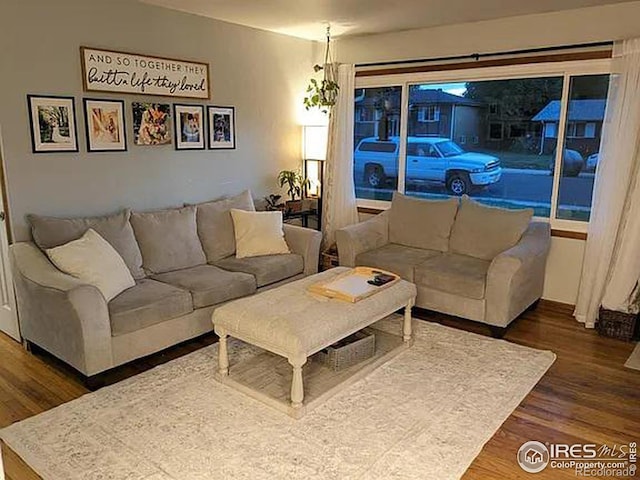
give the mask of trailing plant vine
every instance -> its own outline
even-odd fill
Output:
[[[314,64],[314,74],[323,71],[323,76],[322,81],[312,77],[306,90],[307,95],[303,101],[306,110],[313,108],[319,108],[323,113],[327,113],[330,108],[334,106],[337,100],[339,89],[335,67],[332,61],[330,50],[330,28],[328,25],[327,30],[327,41],[324,61],[324,65]]]

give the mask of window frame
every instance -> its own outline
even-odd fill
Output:
[[[418,108],[418,116],[417,120],[421,123],[435,123],[440,121],[440,105],[435,104],[428,105],[422,106]],[[433,116],[426,114],[431,111],[433,111]]]
[[[554,77],[563,77],[560,116],[556,125],[556,136],[558,144],[556,150],[554,176],[552,186],[550,217],[534,217],[538,220],[550,223],[552,229],[583,233],[587,231],[589,222],[585,222],[555,218],[557,214],[561,171],[562,153],[565,146],[570,81],[572,76],[607,74],[613,74],[613,60],[609,58],[525,64],[491,67],[484,67],[450,70],[441,70],[425,72],[360,76],[356,75],[354,88],[381,88],[393,86],[401,86],[400,134],[398,156],[398,172],[406,172],[406,148],[408,124],[409,90],[411,85],[430,83],[436,84],[515,79]],[[363,199],[357,198],[358,207],[386,210],[390,205],[390,201]],[[405,175],[398,175],[397,191],[405,193]]]

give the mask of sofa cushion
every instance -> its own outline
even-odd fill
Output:
[[[248,212],[236,209],[230,211],[233,220],[236,248],[236,257],[241,258],[245,258],[257,256],[281,254],[291,253],[284,236],[283,225],[283,215],[281,211]]]
[[[66,244],[46,250],[47,254],[52,262],[58,269],[95,287],[100,291],[107,302],[125,290],[134,286],[135,282],[130,272],[122,258],[114,248],[94,230],[90,228],[83,236]]]
[[[389,242],[412,247],[433,250],[444,252],[449,250],[449,237],[458,207],[458,198],[452,198],[445,200],[427,200],[411,198],[399,193],[394,192],[389,217]]]
[[[495,256],[512,247],[517,243],[528,226],[533,214],[533,209],[515,210],[486,206],[472,200],[464,195],[451,233],[450,248],[451,252],[487,260],[492,260]]]
[[[155,275],[151,278],[158,281],[189,291],[192,297],[194,308],[201,308],[253,294],[256,290],[256,282],[253,276],[246,273],[230,272],[211,265],[202,265],[191,268]]]
[[[133,231],[130,221],[131,212],[127,209],[119,213],[111,215],[97,217],[63,218],[50,217],[31,214],[27,216],[31,229],[34,242],[43,250],[50,249],[78,239],[90,228],[94,230],[103,238],[119,253],[135,279],[144,278],[145,274],[142,268],[142,256]]]
[[[447,253],[427,260],[415,268],[415,284],[421,285],[452,294],[474,299],[483,299],[485,294],[486,275],[490,265],[491,261],[451,253]]]
[[[379,268],[400,275],[403,279],[414,282],[414,267],[433,257],[442,255],[440,251],[420,249],[396,244],[388,244],[379,248],[367,251],[356,256],[356,265]]]
[[[230,210],[235,209],[250,211],[255,211],[254,203],[250,191],[246,190],[240,194],[230,198],[198,204],[197,209],[197,229],[208,263],[214,263],[219,260],[234,254],[236,249],[234,231]]]
[[[257,287],[265,286],[294,276],[303,272],[304,268],[304,262],[302,256],[295,254],[283,254],[279,255],[270,255],[245,258],[237,258],[233,256],[217,261],[215,265],[229,271],[249,273],[255,277]]]
[[[186,207],[141,213],[133,212],[131,222],[142,253],[143,266],[147,273],[161,273],[183,269],[206,264],[206,258],[197,233],[196,218],[196,206]]]
[[[108,303],[112,333],[113,337],[133,332],[158,323],[187,314],[193,311],[192,297],[188,291],[150,279],[144,279],[137,282],[135,286],[123,292]]]

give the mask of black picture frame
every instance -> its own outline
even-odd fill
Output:
[[[205,111],[204,105],[175,103],[173,106],[174,135],[175,139],[174,144],[175,150],[183,151],[196,150],[205,150],[206,146],[206,139],[208,135],[207,125]],[[198,114],[200,120],[198,134],[198,140],[189,140],[189,135],[195,135],[195,133],[187,133],[183,121],[183,114],[189,115]]]
[[[208,149],[213,150],[231,150],[236,149],[236,134],[235,107],[231,106],[207,106],[208,133]]]
[[[87,148],[87,152],[125,152],[128,150],[127,143],[127,131],[125,105],[124,100],[113,99],[83,98],[83,109],[85,124],[85,132]],[[100,147],[98,141],[94,139],[91,133],[91,128],[92,124],[89,114],[89,109],[92,102],[96,104],[101,104],[106,105],[111,104],[118,107],[119,115],[117,128],[122,141],[113,144],[113,148],[105,146]]]
[[[32,151],[34,153],[74,153],[79,151],[75,102],[75,98],[70,96],[27,94],[27,105],[29,117]]]

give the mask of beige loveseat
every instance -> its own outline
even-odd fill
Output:
[[[317,272],[321,233],[316,231],[284,224],[285,239],[292,253],[248,258],[236,258],[233,225],[229,209],[254,210],[249,191],[235,197],[193,206],[142,213],[126,211],[106,217],[74,219],[29,216],[34,242],[17,243],[10,247],[22,337],[56,356],[88,377],[208,332],[212,331],[211,314],[215,308],[229,301]],[[94,228],[122,257],[137,283],[107,303],[98,289],[58,270],[42,250],[63,244],[80,237],[88,228]]]
[[[475,202],[467,197],[444,200],[420,200],[395,193],[390,209],[364,222],[339,230],[336,235],[340,264],[345,266],[366,265],[391,271],[416,284],[418,290],[416,306],[485,323],[495,327],[505,327],[542,296],[546,260],[550,245],[550,228],[548,223],[531,221],[532,210],[510,210],[488,207]],[[494,334],[503,333],[497,328],[493,328]]]

